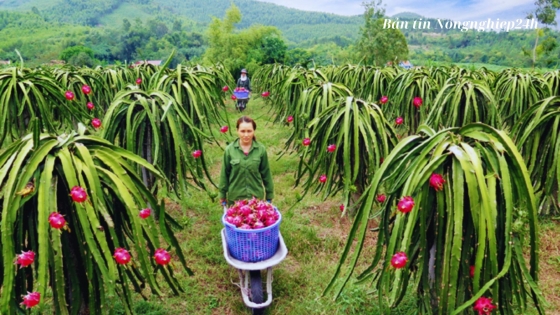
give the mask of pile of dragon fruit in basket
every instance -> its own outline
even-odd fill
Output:
[[[236,92],[247,92],[248,90],[243,87],[237,87],[233,90]]]
[[[225,221],[235,226],[240,229],[251,230],[260,229],[274,225],[279,219],[279,214],[272,204],[265,201],[254,198],[254,199],[237,201],[234,205],[227,209]]]

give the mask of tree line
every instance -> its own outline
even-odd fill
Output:
[[[240,1],[240,6],[230,6],[222,19],[215,17],[208,23],[201,21],[212,12],[206,2],[189,15],[200,15],[199,21],[187,19],[179,15],[167,15],[168,6],[175,6],[176,14],[182,14],[192,7],[189,1],[111,0],[93,1],[89,4],[79,0],[65,0],[70,8],[34,9],[30,12],[0,11],[0,36],[6,40],[0,41],[0,60],[20,61],[16,49],[28,65],[36,65],[60,58],[71,64],[93,66],[149,59],[165,59],[173,50],[177,51],[172,65],[182,62],[199,62],[211,60],[228,64],[234,69],[275,62],[291,65],[321,65],[355,63],[383,65],[388,61],[409,59],[415,64],[442,63],[484,63],[517,67],[556,67],[560,49],[557,44],[558,32],[550,30],[530,30],[502,32],[448,29],[417,30],[407,29],[400,30],[384,29],[382,24],[386,16],[379,3],[365,3],[364,15],[359,18],[361,24],[353,24],[356,19],[301,11],[301,17],[286,17],[290,9],[280,10],[273,19],[266,9],[276,7],[265,5],[261,17],[279,25],[254,24],[252,18],[260,5],[248,0]],[[55,20],[52,16],[67,15],[69,20],[75,20],[75,11],[87,10],[92,18],[125,2],[142,10],[153,10],[148,20],[117,15],[121,18],[115,27],[97,27]],[[288,34],[301,34],[297,41],[290,40]],[[309,24],[288,24],[299,22],[304,18],[309,19]],[[95,4],[99,5],[98,11],[88,11]],[[533,47],[536,40],[539,47]]]

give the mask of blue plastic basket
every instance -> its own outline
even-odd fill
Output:
[[[223,215],[222,219],[225,229],[226,242],[231,256],[236,259],[246,262],[259,262],[270,258],[275,254],[278,249],[279,243],[279,226],[282,219],[280,212],[276,210],[279,215],[278,221],[273,225],[257,230],[250,230],[240,229],[225,221],[226,214]]]
[[[236,97],[238,99],[245,99],[249,97],[249,91],[234,91],[233,93]]]

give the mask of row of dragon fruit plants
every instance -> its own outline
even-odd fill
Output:
[[[174,70],[152,66],[104,68],[34,68],[10,67],[0,71],[0,262],[0,314],[17,314],[28,308],[40,313],[49,310],[57,314],[88,312],[92,314],[106,314],[119,300],[128,314],[132,314],[132,291],[146,296],[147,291],[160,295],[170,290],[177,294],[184,290],[174,274],[181,269],[191,272],[173,231],[182,226],[165,211],[164,198],[171,198],[180,202],[190,188],[197,186],[212,193],[214,184],[209,176],[204,154],[204,144],[215,140],[218,132],[228,133],[228,128],[224,108],[226,98],[221,87],[235,82],[230,73],[220,65],[210,66],[178,67]],[[218,131],[211,128],[215,123],[223,127]]]
[[[378,221],[376,253],[370,267],[360,272],[356,280],[372,283],[381,306],[388,312],[400,303],[407,290],[417,290],[419,312],[429,314],[493,313],[510,314],[526,313],[529,299],[539,312],[544,312],[544,301],[538,286],[538,215],[558,212],[558,184],[560,180],[560,139],[557,135],[560,125],[559,71],[541,74],[509,69],[496,73],[483,68],[475,71],[454,67],[435,67],[407,70],[361,66],[326,67],[313,69],[280,65],[262,67],[254,77],[255,85],[261,90],[271,91],[266,101],[276,116],[276,122],[288,125],[293,130],[285,146],[285,153],[297,153],[301,161],[295,173],[296,183],[305,191],[328,196],[342,196],[341,211],[352,215],[354,222],[332,279],[325,291],[340,295],[360,259],[366,237],[370,237],[371,218]],[[524,258],[524,248],[528,249],[529,263]]]

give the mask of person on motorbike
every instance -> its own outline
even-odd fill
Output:
[[[237,88],[244,88],[251,93],[251,85],[249,77],[247,75],[247,70],[242,68],[240,77],[237,81]],[[238,100],[238,108],[242,111],[244,110],[248,101],[250,97],[250,93],[248,99]]]

